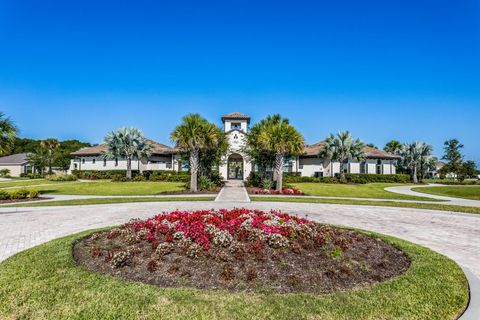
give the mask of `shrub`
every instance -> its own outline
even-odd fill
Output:
[[[0,177],[8,177],[10,174],[10,170],[8,169],[1,169],[0,172]]]
[[[76,176],[79,179],[95,180],[98,179],[112,179],[113,177],[120,176],[126,176],[126,170],[72,170],[72,175]],[[132,175],[134,178],[137,174],[138,176],[138,171],[132,170]]]
[[[378,174],[358,174],[346,173],[345,176],[345,180],[341,181],[338,174],[335,175],[335,177],[315,177],[287,176],[283,179],[285,184],[292,183],[312,183],[353,183],[357,184],[376,183],[410,183],[410,176],[406,174],[394,174],[390,175]]]
[[[21,176],[19,177],[23,177],[31,179],[38,179],[43,177],[40,174],[36,173],[23,173],[19,175]]]
[[[128,251],[121,251],[114,254],[113,255],[111,262],[112,267],[114,268],[118,268],[131,264],[132,260],[132,254]]]
[[[190,180],[190,174],[187,172],[179,172],[172,170],[160,170],[156,171],[144,171],[143,173],[145,177],[149,180],[154,181],[158,181],[179,182],[189,182]]]
[[[274,181],[269,179],[265,179],[267,180],[262,181],[261,185],[263,189],[269,189],[273,188],[274,185]]]
[[[138,181],[136,182],[144,181],[147,179],[142,175],[138,175],[134,177],[133,177],[132,181]]]
[[[207,177],[203,176],[199,176],[198,181],[198,189],[201,190],[205,190],[212,191],[216,189],[217,185],[213,182]]]
[[[6,200],[10,199],[10,193],[6,192],[8,191],[0,190],[0,200]]]
[[[46,179],[50,181],[76,181],[77,179],[78,178],[74,175],[62,174],[53,174],[45,176],[45,180]]]
[[[34,199],[34,198],[38,198],[40,194],[40,192],[38,190],[34,189],[30,189],[29,192],[29,198]]]
[[[115,174],[117,175],[112,175],[111,180],[113,182],[126,182],[127,180],[126,176],[119,174]]]
[[[10,198],[13,199],[26,199],[28,196],[29,198],[30,190],[26,189],[19,189],[10,193]]]
[[[251,171],[249,176],[247,177],[246,184],[247,187],[260,187],[261,185],[261,177],[259,173],[252,171]]]

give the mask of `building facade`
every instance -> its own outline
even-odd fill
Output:
[[[285,160],[285,172],[295,172],[303,176],[333,176],[343,170],[348,173],[383,174],[396,174],[395,163],[401,157],[370,147],[365,147],[366,160],[361,162],[355,161],[349,161],[342,164],[317,157],[324,141],[305,146],[303,154],[297,157],[290,157]],[[219,172],[225,180],[245,180],[254,168],[254,164],[244,151],[246,147],[246,138],[251,120],[249,116],[238,112],[233,112],[222,117],[222,123],[228,139],[229,149],[222,159],[222,163],[219,167]],[[106,145],[102,144],[97,146],[82,149],[72,154],[70,170],[126,170],[126,159],[103,159],[102,152],[106,150]],[[182,165],[178,151],[172,147],[150,140],[154,148],[153,154],[147,159],[135,159],[132,163],[132,169],[140,171],[153,170],[174,170],[178,171],[186,169]]]

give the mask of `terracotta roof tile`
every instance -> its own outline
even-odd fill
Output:
[[[103,152],[107,150],[107,148],[106,144],[101,144],[91,147],[83,148],[75,152],[71,153],[72,156],[88,156],[99,155]],[[162,144],[150,139],[146,139],[152,144],[153,148],[153,154],[161,154],[159,155],[170,154],[174,153],[177,151],[176,149],[163,144]]]
[[[234,112],[227,114],[221,117],[223,123],[226,119],[241,119],[250,121],[250,116],[247,115],[239,112]]]
[[[374,148],[366,146],[364,149],[367,158],[372,158],[393,159],[399,159],[400,157],[401,156],[391,154],[381,150]],[[310,145],[306,145],[304,148],[304,153],[302,153],[306,156],[317,156],[320,150],[320,149],[325,142],[324,141],[320,141],[318,142]]]

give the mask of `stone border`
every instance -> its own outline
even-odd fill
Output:
[[[460,266],[462,269],[467,279],[469,288],[469,301],[466,309],[462,315],[457,319],[462,320],[480,320],[480,280],[468,269],[466,267]]]

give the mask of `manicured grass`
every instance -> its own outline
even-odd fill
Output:
[[[58,184],[62,182],[55,181],[51,181],[44,179],[34,179],[32,180],[28,180],[24,181],[20,180],[12,181],[0,181],[0,189],[5,188],[17,187],[21,187],[25,186],[26,187],[30,187],[35,185],[52,184]]]
[[[451,205],[435,204],[417,203],[386,201],[357,200],[343,199],[308,198],[306,197],[268,197],[252,196],[249,198],[253,201],[274,202],[288,202],[311,203],[339,204],[352,205],[382,206],[424,209],[446,211],[467,213],[480,214],[480,207],[457,206]]]
[[[36,189],[45,194],[87,195],[124,196],[127,195],[157,195],[166,192],[170,192],[181,191],[185,189],[185,184],[181,182],[113,182],[106,180],[98,180],[100,181],[88,182],[71,182],[57,183],[45,186],[37,186]]]
[[[20,253],[0,264],[0,318],[31,319],[213,319],[406,319],[456,319],[466,306],[468,299],[467,282],[461,269],[451,260],[426,248],[396,238],[376,235],[405,252],[413,262],[406,273],[383,283],[362,289],[325,295],[299,294],[274,294],[260,290],[254,293],[199,290],[184,288],[161,288],[88,272],[74,264],[71,251],[74,242],[93,231],[89,231],[55,240]]]
[[[400,186],[402,184],[380,183],[358,184],[336,184],[314,183],[292,183],[291,186],[301,189],[306,195],[319,196],[348,197],[367,198],[390,199],[413,200],[421,200],[432,201],[432,198],[411,196],[393,193],[384,190],[385,187]]]
[[[418,192],[436,195],[456,197],[469,199],[480,200],[480,185],[466,186],[456,186],[448,186],[428,187],[414,188],[413,190]]]
[[[193,197],[164,197],[150,198],[146,197],[142,198],[104,198],[82,199],[74,200],[52,201],[45,202],[39,201],[9,205],[2,207],[18,207],[61,206],[85,205],[106,204],[124,203],[147,202],[154,202],[177,201],[212,201],[216,198],[213,196],[197,196]]]

